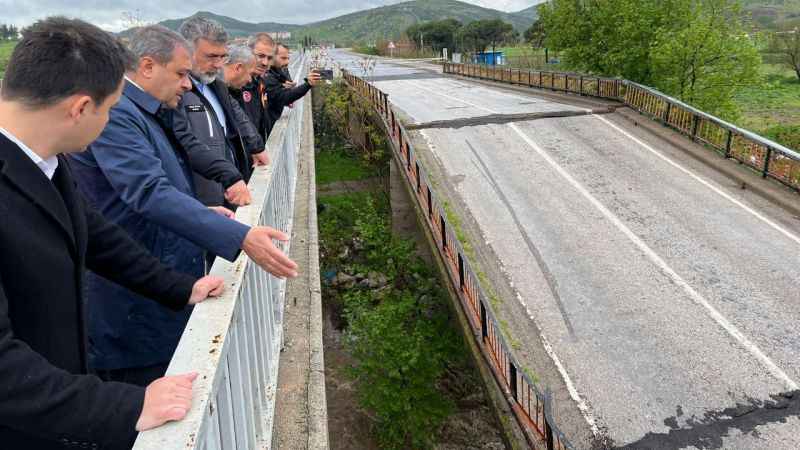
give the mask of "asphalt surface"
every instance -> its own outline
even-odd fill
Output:
[[[469,214],[479,225],[482,236],[497,258],[517,298],[503,300],[520,303],[528,315],[531,329],[536,330],[592,438],[567,433],[579,449],[593,444],[636,449],[677,448],[800,449],[798,390],[800,379],[800,219],[751,193],[616,114],[569,116],[503,123],[481,122],[482,118],[506,114],[576,112],[586,109],[538,97],[435,74],[434,66],[421,63],[380,61],[371,75],[411,124],[440,123],[436,128],[417,130]],[[337,51],[332,57],[354,70],[360,57]],[[446,120],[454,120],[458,127],[441,127]]]

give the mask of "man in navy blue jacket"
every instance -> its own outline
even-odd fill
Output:
[[[71,163],[80,187],[90,201],[109,219],[120,225],[164,263],[180,272],[200,276],[206,271],[204,253],[208,251],[233,262],[242,249],[257,263],[276,276],[296,276],[296,265],[273,244],[272,239],[288,240],[282,232],[266,227],[248,227],[232,219],[232,213],[224,208],[207,208],[195,198],[190,167],[185,152],[165,124],[169,122],[171,112],[191,86],[188,75],[192,67],[189,44],[179,35],[163,27],[151,26],[141,30],[131,38],[130,48],[138,60],[128,73],[121,99],[111,111],[108,125],[87,151],[74,157]],[[189,306],[178,312],[165,311],[142,301],[134,292],[96,276],[89,276],[88,283],[90,344],[90,365],[102,378],[143,385],[164,374],[191,312]]]

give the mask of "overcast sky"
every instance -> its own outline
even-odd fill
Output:
[[[127,11],[138,11],[142,19],[148,22],[157,22],[165,19],[185,17],[199,10],[204,10],[250,22],[273,22],[301,24],[333,17],[347,13],[400,2],[406,0],[249,0],[227,1],[197,0],[38,0],[0,0],[0,23],[12,23],[19,26],[25,26],[37,19],[49,15],[58,14],[81,18],[89,21],[111,31],[119,31],[124,28],[123,13]],[[540,1],[534,0],[464,0],[470,3],[511,12],[523,9]]]

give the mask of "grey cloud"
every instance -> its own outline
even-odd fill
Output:
[[[185,17],[199,10],[204,10],[250,22],[272,22],[301,24],[325,19],[352,12],[400,2],[401,0],[253,0],[227,1],[197,0],[119,0],[115,1],[85,0],[0,0],[0,11],[3,11],[0,22],[13,23],[19,26],[27,25],[40,18],[56,14],[79,18],[89,21],[109,30],[118,31],[123,27],[122,14],[126,11],[138,11],[144,21],[157,22],[165,19]],[[534,2],[530,0],[466,0],[470,3],[511,11],[522,9]]]

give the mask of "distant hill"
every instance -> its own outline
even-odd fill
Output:
[[[531,21],[535,21],[538,17],[538,13],[537,9],[540,4],[545,2],[547,0],[535,0],[535,3],[531,6],[522,10],[516,12],[512,14],[518,17],[526,18]]]
[[[198,16],[214,20],[223,25],[231,37],[237,37],[248,36],[258,32],[269,32],[288,31],[293,32],[303,27],[303,25],[272,23],[274,22],[253,23],[241,21],[236,19],[204,11],[200,11],[191,16],[177,19],[172,19],[159,22],[159,24],[176,31],[183,22],[192,17]],[[120,33],[123,36],[129,35],[133,30],[126,30]]]
[[[498,18],[512,24],[518,32],[522,32],[532,24],[536,17],[535,5],[515,13],[507,13],[454,0],[415,0],[353,13],[304,25],[272,23],[249,23],[209,12],[201,11],[192,16],[199,16],[213,19],[221,23],[233,37],[247,36],[260,31],[291,31],[295,40],[306,35],[322,41],[334,42],[340,45],[349,45],[353,43],[373,41],[381,39],[398,39],[404,30],[415,23],[449,18],[453,18],[465,23],[476,20]],[[159,23],[175,31],[186,18],[164,20]],[[125,30],[120,35],[129,35],[132,30]],[[537,4],[543,0],[532,0]]]
[[[760,28],[771,29],[777,27],[779,23],[790,21],[796,25],[800,22],[800,5],[794,0],[743,0],[744,9],[752,18],[756,26]]]
[[[519,13],[508,13],[454,0],[415,0],[353,13],[307,25],[297,32],[319,39],[345,43],[372,41],[380,39],[398,39],[404,30],[415,23],[452,18],[465,23],[476,20],[498,18],[510,23],[521,33],[535,21],[536,11],[526,9]]]

